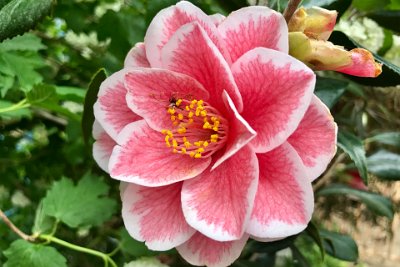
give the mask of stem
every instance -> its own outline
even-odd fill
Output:
[[[0,217],[11,230],[23,239],[31,242],[35,241],[34,237],[28,235],[23,232],[12,223],[0,208]]]
[[[110,256],[101,252],[91,249],[72,244],[66,241],[62,240],[50,235],[47,235],[43,234],[38,237],[38,238],[48,242],[52,242],[68,248],[77,251],[81,252],[95,256],[102,258],[106,267],[107,267],[109,262],[112,267],[117,267],[116,263],[110,258]]]
[[[290,0],[286,8],[283,13],[283,15],[287,23],[288,23],[296,10],[302,0]]]

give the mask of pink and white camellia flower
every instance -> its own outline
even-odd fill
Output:
[[[183,1],[159,12],[150,24],[143,43],[138,43],[127,55],[123,69],[107,78],[101,85],[94,108],[95,117],[93,154],[98,164],[114,178],[121,181],[122,216],[127,230],[133,238],[145,242],[149,249],[163,251],[176,247],[181,256],[193,265],[226,266],[238,258],[249,237],[263,241],[277,240],[301,232],[310,221],[313,210],[313,194],[311,182],[323,172],[336,151],[336,125],[326,106],[313,94],[315,82],[315,73],[301,62],[288,55],[288,28],[282,15],[266,7],[247,7],[232,13],[226,17],[219,15],[208,16],[191,3]]]

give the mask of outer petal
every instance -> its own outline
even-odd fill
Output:
[[[286,143],[270,152],[262,154],[257,154],[260,167],[260,176],[258,188],[252,214],[246,231],[253,236],[260,238],[279,238],[289,236],[300,232],[305,229],[311,218],[314,206],[313,201],[313,193],[310,180],[307,179],[305,169],[300,158],[290,144]]]
[[[214,22],[200,9],[189,2],[185,1],[181,1],[174,6],[161,10],[154,18],[149,26],[144,39],[145,41],[147,57],[152,67],[161,67],[161,50],[175,32],[183,25],[194,21],[198,22],[207,33],[216,45],[222,50],[224,49]]]
[[[231,58],[232,62],[234,62],[245,53],[250,50],[257,47],[264,47],[288,53],[288,28],[283,16],[279,13],[266,7],[257,6],[253,6],[240,9],[232,13],[219,25],[218,29],[224,41]]]
[[[221,97],[223,90],[226,90],[232,98],[239,111],[242,111],[242,101],[228,64],[225,60],[222,55],[203,29],[197,22],[193,22],[182,27],[178,30],[164,47],[162,51],[162,61],[165,68],[192,76],[204,86],[209,91],[210,95],[209,103],[213,106],[221,111],[225,108]]]
[[[118,137],[117,142],[119,145],[114,148],[109,164],[110,176],[119,180],[146,186],[159,186],[171,184],[176,182],[195,177],[206,169],[210,163],[211,158],[194,159],[184,155],[172,153],[171,149],[166,147],[164,140],[164,136],[160,133],[153,130],[148,126],[144,120],[141,120],[128,125],[121,132]]]
[[[165,129],[171,128],[172,124],[170,116],[167,112],[172,97],[176,98],[193,98],[207,100],[209,96],[207,91],[194,79],[186,75],[167,70],[143,68],[137,68],[129,71],[125,79],[126,88],[128,88],[129,92],[126,97],[127,104],[134,112],[141,115],[146,121],[150,127],[158,131]]]
[[[133,184],[127,184],[121,195],[122,203],[122,214],[125,226],[132,237],[140,241],[145,241],[147,246],[153,250],[169,250],[187,241],[195,232],[186,222],[181,209],[181,193],[182,183],[176,183],[171,185],[153,188],[140,186]]]
[[[127,70],[124,69],[115,73],[106,79],[100,86],[98,94],[98,98],[94,106],[94,114],[96,119],[110,136],[115,140],[119,132],[128,124],[142,118],[131,111],[127,105],[126,100],[126,95],[127,91],[124,85],[124,77]]]
[[[105,131],[97,121],[95,119],[93,126],[93,136],[96,141],[93,144],[93,157],[100,168],[104,170],[105,172],[109,172],[108,169],[109,158],[110,158],[112,151],[116,143]]]
[[[243,117],[257,133],[256,138],[249,143],[253,146],[256,152],[263,153],[271,150],[283,143],[294,131],[297,127],[305,113],[308,107],[312,97],[315,84],[315,76],[314,72],[301,62],[293,58],[288,55],[274,50],[263,48],[257,48],[245,54],[233,64],[232,69],[235,79],[242,94],[244,105],[244,109],[241,114]]]
[[[308,178],[312,181],[323,173],[336,152],[336,142],[337,126],[334,122],[333,118],[330,113],[328,108],[314,95],[311,103],[306,113],[295,132],[289,137],[288,141],[295,149],[301,158],[306,168]]]
[[[209,16],[209,17],[217,27],[224,21],[226,17],[224,15],[217,13],[216,14],[210,15]]]
[[[134,67],[150,67],[150,64],[147,59],[146,54],[145,47],[144,43],[140,42],[135,45],[128,53],[126,57],[124,62],[124,66],[125,68]]]
[[[244,235],[240,240],[224,242],[219,242],[211,239],[197,232],[191,239],[182,245],[177,247],[178,251],[183,258],[191,264],[199,266],[205,265],[209,267],[217,267],[228,266],[234,262],[240,255],[245,245],[249,235]]]
[[[351,58],[351,64],[347,66],[341,67],[335,70],[337,71],[351,75],[355,76],[364,77],[376,77],[380,75],[382,71],[382,64],[376,62],[372,54],[367,50],[360,48],[356,48],[349,51]]]
[[[258,181],[258,164],[256,156],[249,147],[244,147],[238,152],[213,171],[206,170],[196,178],[184,182],[182,190],[182,208],[187,222],[194,228],[203,234],[215,240],[222,241],[236,240],[241,238],[251,212]]]

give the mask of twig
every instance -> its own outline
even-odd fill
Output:
[[[34,242],[35,240],[35,238],[26,234],[23,232],[12,223],[0,208],[0,217],[10,229],[23,239],[27,241]]]
[[[283,15],[287,23],[288,23],[291,18],[299,5],[302,0],[290,0],[286,8],[283,13]]]
[[[326,172],[324,176],[323,176],[318,180],[317,181],[313,187],[314,192],[315,192],[320,189],[323,185],[327,183],[329,180],[335,173],[337,165],[339,164],[345,159],[346,155],[345,153],[341,153],[343,154],[339,154],[328,170]]]

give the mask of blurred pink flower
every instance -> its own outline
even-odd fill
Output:
[[[115,179],[121,180],[122,214],[126,228],[133,238],[145,242],[150,249],[163,251],[176,247],[179,253],[192,265],[227,266],[237,259],[249,237],[263,241],[277,240],[300,232],[307,226],[313,211],[313,194],[311,182],[323,172],[336,151],[336,125],[326,106],[313,94],[315,79],[314,72],[301,62],[288,55],[288,28],[282,15],[265,7],[247,7],[232,13],[227,17],[220,15],[208,16],[191,3],[183,1],[159,12],[150,24],[143,43],[137,44],[127,55],[124,69],[112,75],[102,83],[94,109],[96,120],[93,131],[95,139],[93,154],[98,164]]]

